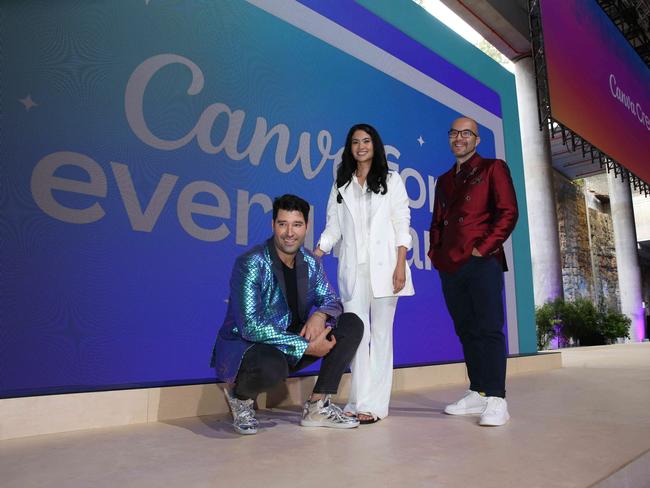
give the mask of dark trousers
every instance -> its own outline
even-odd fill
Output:
[[[289,365],[287,358],[281,351],[272,345],[264,344],[256,344],[247,350],[242,360],[235,383],[234,394],[241,399],[256,398],[260,392],[267,391],[286,379],[288,375],[304,368],[317,361],[318,357],[305,355],[293,366]],[[363,334],[363,323],[357,315],[350,313],[344,313],[339,317],[336,326],[332,329],[332,333],[336,339],[336,344],[332,349],[323,359],[317,381],[313,393],[333,394],[337,392],[340,381],[355,354]]]
[[[462,344],[471,390],[484,393],[488,396],[505,397],[505,382],[507,353],[505,336],[503,332],[504,314],[502,297],[503,285],[503,273],[502,266],[497,260],[490,257],[473,257],[455,273],[440,272],[443,294],[457,334]]]

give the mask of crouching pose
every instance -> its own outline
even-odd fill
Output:
[[[323,358],[318,378],[312,393],[305,403],[300,424],[306,427],[354,428],[360,424],[356,418],[344,415],[340,408],[331,401],[330,396],[337,393],[341,378],[358,348],[363,332],[363,322],[353,313],[342,313],[342,305],[327,278],[319,260],[302,247],[307,232],[309,205],[305,200],[293,195],[285,195],[275,199],[273,206],[272,237],[264,243],[251,249],[236,260],[230,283],[230,298],[226,317],[217,337],[212,356],[212,363],[218,378],[227,383],[224,392],[233,416],[234,429],[241,434],[256,434],[258,426],[253,405],[258,394],[284,381],[287,376]]]

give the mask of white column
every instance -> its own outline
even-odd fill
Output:
[[[525,176],[526,195],[533,275],[535,305],[539,306],[552,299],[563,296],[561,261],[552,164],[548,128],[539,129],[535,78],[532,57],[525,57],[515,63],[515,74]]]
[[[621,306],[621,312],[629,317],[632,321],[630,329],[630,337],[632,341],[638,342],[644,340],[644,320],[642,304],[641,276],[638,257],[636,231],[630,186],[628,181],[622,182],[621,177],[615,178],[614,173],[610,172],[607,176],[614,236]]]

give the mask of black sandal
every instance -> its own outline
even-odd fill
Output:
[[[359,412],[358,414],[357,412],[357,420],[358,418],[360,424],[365,425],[372,424],[377,422],[381,419],[372,415],[372,414],[367,413],[363,412]],[[359,419],[358,415],[362,415],[370,417],[372,418],[367,419]]]

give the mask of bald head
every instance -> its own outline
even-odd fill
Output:
[[[478,130],[478,125],[476,121],[468,117],[463,116],[454,120],[449,131],[449,140],[450,148],[456,159],[458,166],[471,158],[475,154],[477,145],[481,142]]]
[[[456,127],[468,128],[478,136],[479,132],[478,125],[475,120],[468,117],[463,116],[458,118],[454,120],[451,127],[452,129],[456,128],[458,130],[463,130]]]

